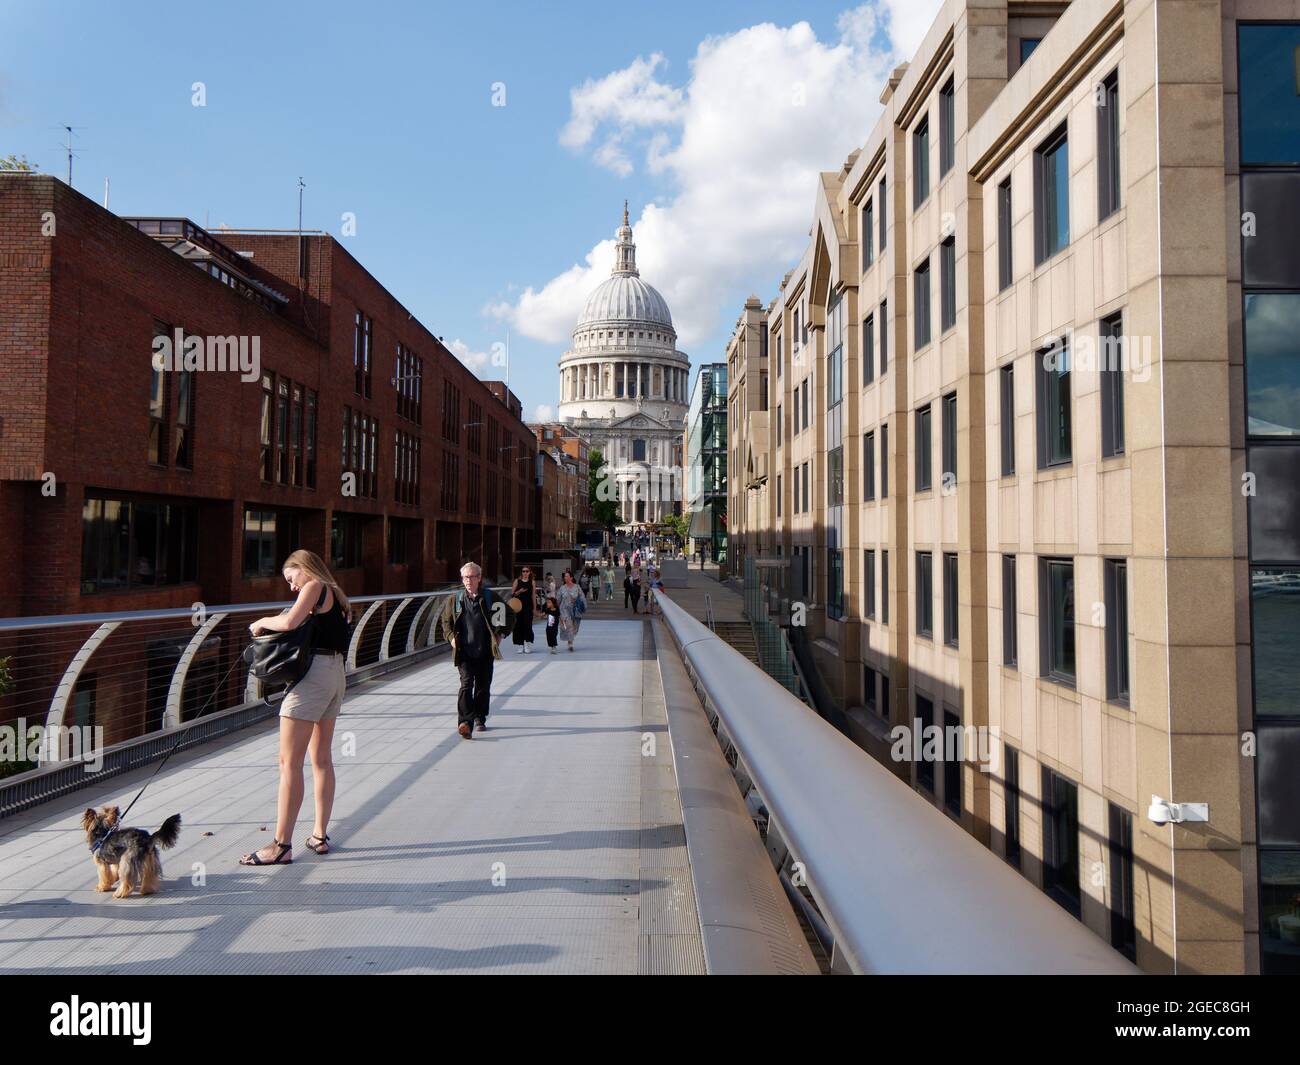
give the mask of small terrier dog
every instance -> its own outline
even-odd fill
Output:
[[[82,823],[98,872],[97,892],[109,892],[120,881],[114,898],[127,898],[138,885],[141,896],[156,893],[162,886],[162,868],[158,847],[170,848],[174,846],[179,834],[181,817],[176,813],[165,820],[159,830],[151,834],[140,828],[119,828],[120,810],[118,806],[105,806],[98,812],[88,808],[83,815]]]

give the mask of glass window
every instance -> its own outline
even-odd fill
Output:
[[[1300,773],[1295,772],[1300,763],[1300,726],[1284,726],[1271,724],[1258,729],[1258,760],[1259,840],[1262,846],[1300,847]]]
[[[196,574],[198,535],[197,507],[149,500],[116,500],[87,495],[83,503],[81,594],[181,584],[194,581]]]
[[[1110,922],[1111,946],[1132,960],[1136,959],[1136,939],[1134,919],[1132,828],[1132,814],[1112,802],[1108,802],[1109,824],[1108,841],[1110,884]]]
[[[195,372],[185,371],[178,374],[177,393],[177,410],[175,440],[174,463],[177,468],[188,470],[193,468],[193,452]]]
[[[1121,198],[1119,157],[1120,151],[1118,74],[1115,70],[1099,85],[1097,116],[1099,206],[1098,219],[1103,220],[1119,208]]]
[[[880,360],[879,371],[882,376],[886,373],[888,353],[888,332],[887,301],[881,301],[878,318],[880,325]]]
[[[914,272],[914,350],[919,350],[929,343],[931,337],[930,306],[930,270],[928,257]]]
[[[922,736],[918,735],[913,745],[916,758],[917,783],[932,794],[934,790],[934,763],[923,756],[923,745],[919,742]],[[918,694],[916,698],[916,716],[919,721],[919,727],[921,731],[935,723],[933,705],[929,699]]]
[[[1129,698],[1128,585],[1126,560],[1106,559],[1104,565],[1106,674],[1108,701],[1127,705]]]
[[[1297,890],[1300,885],[1300,850],[1264,850],[1259,855],[1260,893],[1260,927],[1261,973],[1265,975],[1300,975],[1300,959],[1296,947],[1296,931],[1300,916],[1296,900]]]
[[[175,364],[182,352],[173,352],[170,364],[159,355],[153,354],[151,349],[151,369],[149,395],[149,431],[147,453],[148,463],[166,466],[168,461],[167,388],[167,366]],[[169,335],[171,331],[162,323],[154,323],[154,339],[167,338],[170,344],[174,338]]]
[[[881,623],[885,625],[889,624],[889,550],[882,550],[881,557]]]
[[[873,620],[876,616],[876,590],[875,567],[876,555],[874,550],[868,548],[864,553],[864,608],[866,617]]]
[[[877,202],[879,206],[879,248],[883,252],[886,247],[887,230],[886,225],[887,210],[886,191],[886,180],[883,176],[879,181]]]
[[[827,616],[831,618],[841,618],[844,614],[843,566],[843,550],[827,549]]]
[[[1029,57],[1041,41],[1041,38],[1020,38],[1019,46],[1020,62],[1023,64]]]
[[[933,600],[932,553],[917,551],[916,556],[916,591],[917,635],[925,637],[933,637]]]
[[[1101,321],[1099,325],[1098,369],[1100,376],[1100,389],[1103,457],[1112,457],[1125,453],[1124,386],[1124,346],[1122,316],[1117,314]]]
[[[957,318],[956,274],[955,253],[955,237],[950,237],[940,244],[941,320],[941,334],[956,325]]]
[[[1075,635],[1074,566],[1071,560],[1041,559],[1040,564],[1040,613],[1042,630],[1041,673],[1045,677],[1071,685],[1075,684]]]
[[[944,553],[943,558],[944,638],[946,646],[957,647],[959,642],[958,575],[958,557],[956,553]]]
[[[913,188],[914,192],[913,203],[914,209],[919,207],[929,196],[929,141],[928,118],[922,118],[913,132]]]
[[[962,748],[959,741],[955,746],[950,756],[945,738],[944,753],[944,789],[943,802],[945,810],[952,815],[960,817],[962,805],[962,767],[961,756]],[[943,714],[945,730],[945,736],[950,735],[960,736],[961,721],[957,714],[945,709]]]
[[[1018,661],[1018,620],[1016,556],[1005,554],[1002,558],[1002,613],[1003,665],[1016,668]]]
[[[1068,143],[1064,124],[1034,154],[1036,262],[1040,264],[1067,246],[1069,241]]]
[[[1293,171],[1247,172],[1242,174],[1242,209],[1251,216],[1252,230],[1242,236],[1243,282],[1248,285],[1269,288],[1300,288],[1300,245],[1293,237],[1300,229],[1300,174]]]
[[[362,563],[362,532],[364,519],[359,515],[335,512],[332,516],[331,529],[331,567],[343,569],[360,567]]]
[[[1300,436],[1300,293],[1259,293],[1245,295],[1244,317],[1248,424],[1248,433],[1252,436]],[[1294,238],[1295,229],[1288,243],[1295,247],[1300,245]]]
[[[955,484],[957,476],[957,396],[954,392],[942,398],[942,437],[941,441],[942,475],[946,484]]]
[[[1010,476],[1015,474],[1015,419],[1014,396],[1014,367],[1010,363],[1000,370],[1000,431],[1001,453],[1001,476]]]
[[[863,497],[865,501],[875,500],[875,432],[867,432],[863,438]]]
[[[888,423],[882,423],[880,430],[881,435],[880,454],[880,481],[881,485],[880,496],[882,500],[888,498],[889,472]]]
[[[1077,785],[1047,768],[1042,768],[1043,820],[1043,886],[1046,893],[1076,917],[1080,915]]]
[[[1038,404],[1038,468],[1069,464],[1072,460],[1070,361],[1069,349],[1062,343],[1038,352],[1035,360]]]
[[[1005,859],[1019,870],[1021,863],[1020,826],[1020,801],[1018,751],[1004,744],[1003,754],[1004,766],[1004,815]]]
[[[1250,551],[1252,561],[1288,563],[1300,559],[1300,445],[1257,445],[1248,448],[1248,468],[1255,477],[1255,494],[1249,498]]]
[[[874,357],[874,317],[869,315],[863,322],[861,331],[862,343],[862,374],[863,386],[873,381],[875,376]]]
[[[864,270],[871,266],[874,260],[874,207],[872,201],[868,200],[863,208],[862,229],[863,255],[862,260]]]
[[[955,102],[954,81],[950,78],[940,91],[939,98],[940,140],[940,173],[941,179],[953,167],[955,159]]]
[[[1300,164],[1300,62],[1296,58],[1300,43],[1300,23],[1255,25],[1238,23],[1239,110],[1241,158],[1242,164]]]
[[[915,490],[919,492],[927,490],[931,487],[931,471],[932,467],[931,446],[931,408],[928,404],[916,412],[915,473]]]
[[[1012,216],[1011,181],[1009,176],[998,185],[998,244],[999,266],[999,291],[1004,290],[1011,285],[1013,279],[1012,240]]]
[[[1300,716],[1300,657],[1295,653],[1300,646],[1300,568],[1251,568],[1251,588],[1254,707],[1256,717]]]
[[[840,506],[844,503],[843,460],[843,450],[841,446],[827,452],[827,506]]]

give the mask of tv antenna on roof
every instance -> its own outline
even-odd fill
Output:
[[[66,144],[59,146],[65,149],[67,156],[67,185],[72,186],[72,165],[74,155],[80,154],[79,150],[75,150],[72,145],[72,139],[74,132],[82,130],[87,127],[75,127],[66,125],[61,127],[56,127],[63,129],[66,134]]]

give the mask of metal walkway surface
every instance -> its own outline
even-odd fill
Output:
[[[489,731],[468,742],[455,735],[457,675],[446,655],[350,690],[334,739],[337,786],[330,855],[316,856],[302,845],[313,825],[310,763],[290,867],[238,867],[237,856],[268,842],[273,834],[278,773],[276,723],[260,726],[173,758],[128,816],[128,824],[152,830],[178,810],[184,821],[177,848],[163,852],[165,887],[159,895],[118,900],[94,891],[95,871],[79,821],[86,806],[128,802],[154,767],[115,778],[106,794],[88,788],[0,822],[0,974],[54,972],[96,975],[143,973],[698,973],[705,967],[651,626],[637,620],[590,620],[583,625],[575,653],[547,654],[541,625],[534,654],[523,656],[507,645],[495,673]]]

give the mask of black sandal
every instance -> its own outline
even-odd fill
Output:
[[[307,848],[320,855],[329,853],[328,842],[330,838],[328,834],[321,836],[314,834],[307,838],[304,844]],[[314,839],[321,841],[316,844],[310,842]]]
[[[285,859],[284,855],[291,850],[291,843],[281,843],[277,840],[273,840],[273,844],[279,848],[275,858],[269,861],[263,861],[259,856],[257,850],[253,851],[239,859],[239,865],[256,866],[279,864],[292,864],[293,858]]]

